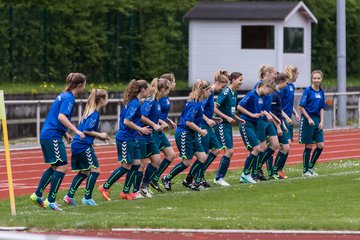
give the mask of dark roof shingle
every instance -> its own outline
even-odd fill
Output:
[[[299,2],[200,2],[183,17],[188,20],[197,19],[241,19],[245,20],[266,19],[270,19],[274,20],[285,19],[288,14],[292,11]]]

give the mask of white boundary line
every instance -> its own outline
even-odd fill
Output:
[[[91,237],[71,236],[59,235],[49,234],[51,235],[45,234],[40,234],[26,233],[10,232],[6,232],[0,231],[0,240],[107,240],[114,239],[114,238]],[[121,240],[129,240],[131,239],[117,238],[115,239]]]
[[[310,230],[254,230],[248,230],[226,229],[228,230],[222,229],[154,229],[148,228],[150,229],[136,228],[112,228],[111,231],[118,232],[160,232],[173,233],[171,232],[180,233],[218,233],[231,234],[235,233],[266,234],[320,234],[343,235],[360,235],[360,231],[342,231],[338,230],[330,231],[318,230],[320,231]]]

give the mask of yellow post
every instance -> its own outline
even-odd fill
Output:
[[[0,90],[0,119],[2,123],[2,127],[4,140],[4,145],[6,162],[8,179],[9,192],[11,211],[11,213],[14,217],[16,214],[14,192],[11,165],[9,147],[8,136],[6,118],[5,108],[4,99],[4,94],[2,90]]]

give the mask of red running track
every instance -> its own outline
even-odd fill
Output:
[[[43,162],[42,152],[40,148],[35,149],[21,150],[10,150],[10,156],[12,164],[13,180],[15,192],[15,196],[34,193],[43,171],[48,167]],[[356,158],[360,158],[360,150],[358,147],[360,144],[360,129],[347,130],[325,131],[325,148],[319,160],[321,162]],[[114,144],[109,146],[96,146],[95,151],[98,157],[102,172],[98,180],[99,184],[104,182],[114,169],[118,167],[116,147]],[[248,154],[245,148],[240,136],[234,136],[235,153],[231,161],[230,170],[240,170],[243,168],[244,161]],[[4,152],[0,151],[0,199],[8,198],[8,184]],[[297,164],[302,162],[302,154],[304,146],[297,143],[297,136],[295,136],[295,140],[292,147],[287,163],[292,165]],[[69,167],[68,173],[65,177],[60,189],[69,189],[74,174]],[[219,164],[222,155],[221,153],[209,168],[210,172],[216,170]],[[180,161],[178,157],[169,167],[165,173],[169,172],[172,167]],[[171,141],[175,151],[177,152],[174,141]],[[68,156],[70,156],[68,147]]]

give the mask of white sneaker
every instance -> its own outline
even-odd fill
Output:
[[[305,177],[314,177],[314,175],[309,171],[304,172],[306,173],[302,173],[302,176]]]
[[[140,190],[139,192],[133,193],[131,195],[133,200],[142,199],[144,199],[144,197],[141,193],[140,195]]]
[[[143,189],[139,189],[141,190],[139,191],[141,195],[145,198],[152,198],[153,197],[151,193],[149,192],[147,188],[141,188]]]
[[[243,172],[240,178],[240,183],[248,183],[255,184],[256,182],[251,176],[251,174],[245,175]]]
[[[309,168],[308,171],[309,172],[313,175],[312,176],[316,177],[319,176],[315,171],[314,169]]]
[[[222,178],[221,178],[218,180],[217,181],[215,177],[214,180],[214,184],[226,187],[231,185],[227,182]]]

